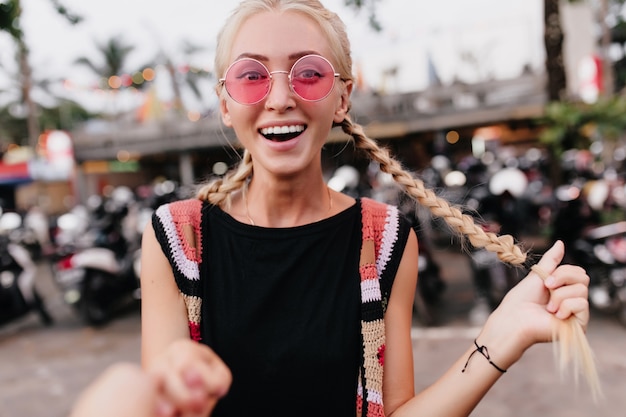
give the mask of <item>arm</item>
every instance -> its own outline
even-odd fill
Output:
[[[503,369],[507,369],[520,359],[525,350],[536,343],[552,341],[552,330],[555,320],[562,320],[574,315],[585,327],[589,317],[587,298],[588,277],[583,269],[567,265],[557,267],[563,256],[564,248],[560,241],[544,255],[539,264],[542,269],[549,271],[552,279],[545,282],[532,272],[509,292],[498,308],[493,312],[477,338],[479,345],[487,346],[493,362]],[[412,398],[404,392],[404,402],[394,397],[394,392],[403,388],[396,382],[398,369],[385,367],[385,374],[390,373],[395,375],[385,375],[385,395],[389,392],[394,404],[386,404],[390,416],[468,416],[502,374],[479,353],[473,356],[465,372],[461,372],[475,346],[470,344],[467,350],[438,381]],[[394,282],[388,313],[394,311],[396,303],[406,304],[406,295],[397,290]],[[390,323],[388,338],[407,337],[397,334],[393,329],[395,325]],[[395,279],[411,279],[402,275],[402,265]],[[388,340],[389,347],[398,342]],[[386,356],[386,363],[393,360]],[[398,352],[389,350],[388,355]],[[405,262],[406,250],[401,265]]]
[[[157,382],[146,373],[138,365],[127,363],[119,363],[109,367],[82,392],[73,407],[70,417],[106,417],[110,416],[123,417],[148,417],[173,415],[166,412],[167,404],[162,408],[158,407],[160,401],[157,391]]]
[[[141,350],[142,364],[147,367],[176,340],[189,339],[189,334],[185,302],[179,291],[175,281],[171,267],[156,238],[153,227],[150,223],[144,232],[142,240],[141,273],[141,289],[142,293],[141,314]]]
[[[385,355],[383,381],[383,395],[386,415],[391,416],[394,410],[414,396],[414,378],[413,355],[411,336],[413,302],[415,294],[418,276],[418,244],[415,232],[411,229],[392,288],[390,299],[385,316]]]
[[[191,340],[189,331],[186,306],[175,281],[171,267],[158,242],[152,225],[148,225],[143,235],[142,248],[141,286],[142,290],[142,365],[159,382],[158,391],[181,416],[196,415],[208,415],[219,399],[227,393],[232,378],[229,369],[209,347]]]
[[[188,417],[200,415],[206,416],[223,391],[228,388],[218,383],[213,387],[214,391],[203,392],[193,379],[189,381],[189,388],[196,403],[192,406],[181,407],[175,402],[176,398],[171,396],[165,388],[166,381],[157,373],[147,372],[139,366],[133,363],[124,363],[120,362],[110,366],[82,391],[72,408],[71,417]]]

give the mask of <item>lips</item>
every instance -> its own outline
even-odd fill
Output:
[[[278,142],[282,142],[290,140],[298,136],[306,129],[306,125],[283,125],[281,126],[272,126],[263,128],[259,130],[260,134],[264,136],[268,140]]]

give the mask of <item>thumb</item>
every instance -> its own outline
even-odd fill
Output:
[[[540,260],[537,264],[541,271],[550,274],[556,269],[562,260],[564,255],[564,245],[562,241],[558,240],[553,245],[548,251],[546,251]]]

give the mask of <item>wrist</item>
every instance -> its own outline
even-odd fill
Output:
[[[473,356],[477,354],[483,356],[492,367],[498,371],[503,374],[507,372],[507,370],[501,367],[492,360],[489,351],[488,347],[485,345],[479,345],[476,339],[474,339],[474,343],[475,349],[470,353],[468,358],[462,371],[464,374]]]
[[[527,348],[524,342],[523,331],[509,320],[505,322],[501,321],[497,310],[492,313],[479,334],[476,339],[477,346],[484,346],[488,347],[489,355],[492,361],[502,369],[507,369],[519,360]]]

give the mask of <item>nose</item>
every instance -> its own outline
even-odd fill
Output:
[[[268,110],[285,111],[295,106],[294,94],[290,86],[289,72],[285,71],[274,71],[270,73],[272,77],[269,91],[265,101],[265,108]]]

